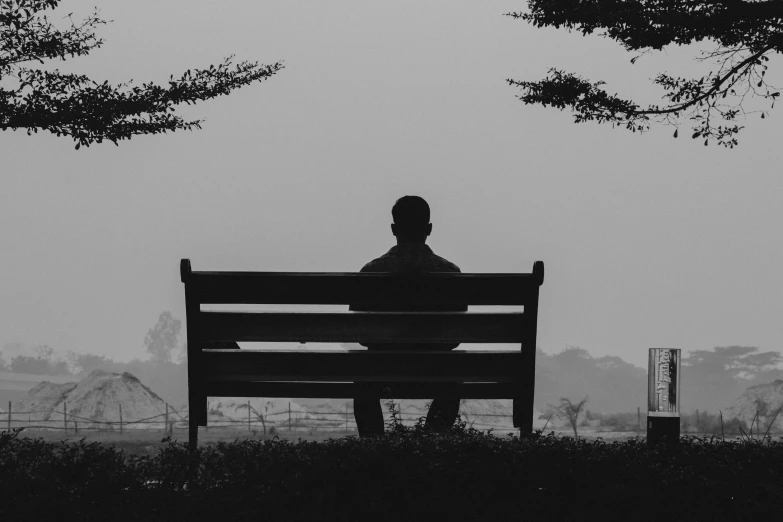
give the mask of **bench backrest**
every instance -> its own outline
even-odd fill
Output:
[[[532,272],[516,274],[454,273],[401,274],[389,273],[192,272],[189,259],[180,260],[181,279],[185,285],[190,399],[197,401],[206,396],[276,396],[305,397],[344,396],[343,387],[306,387],[303,381],[328,383],[390,381],[419,382],[424,386],[419,394],[432,392],[424,383],[475,382],[507,383],[501,395],[534,374],[539,288],[544,278],[544,263],[536,260]],[[404,349],[405,343],[521,343],[521,352],[384,353],[360,351],[315,351],[264,352],[261,365],[258,350],[223,349],[229,342],[350,342],[395,344]],[[201,305],[230,304],[366,305],[395,308],[402,304],[416,308],[489,305],[524,306],[524,312],[349,312],[310,312],[247,312],[201,311]],[[260,382],[278,382],[278,386],[261,386]],[[207,423],[205,416],[197,415],[200,425]],[[327,395],[331,390],[340,391],[342,395]],[[465,355],[472,356],[467,365]]]
[[[181,260],[181,280],[185,283],[186,303],[200,308],[187,311],[198,313],[199,333],[188,324],[189,339],[208,343],[223,341],[266,342],[279,341],[408,343],[415,342],[471,342],[504,343],[523,341],[523,327],[537,312],[539,286],[543,283],[544,270],[542,261],[535,262],[533,273],[510,274],[436,273],[421,274],[355,273],[218,272],[193,272],[187,259]],[[412,306],[507,305],[525,306],[524,312],[465,313],[421,312],[342,312],[333,313],[313,312],[239,312],[201,311],[200,304],[288,304],[397,306],[401,303]]]

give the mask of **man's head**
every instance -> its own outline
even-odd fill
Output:
[[[424,243],[431,232],[432,228],[430,221],[430,211],[429,206],[423,198],[416,196],[404,196],[396,201],[392,209],[392,214],[394,222],[391,226],[392,232],[397,238],[397,243]]]

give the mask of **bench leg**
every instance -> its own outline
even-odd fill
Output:
[[[529,396],[518,396],[513,399],[513,408],[514,426],[519,428],[520,432],[520,437],[529,436],[533,434],[533,417],[534,413],[533,404],[533,397],[531,393]]]
[[[532,338],[522,342],[522,364],[520,370],[520,379],[517,385],[518,393],[514,398],[513,403],[513,418],[514,426],[520,428],[520,437],[528,437],[533,435],[534,396],[535,392],[535,329],[533,329]],[[535,321],[536,311],[532,310],[533,317],[532,321]],[[525,313],[526,317],[528,313],[527,307]],[[535,322],[533,322],[533,328],[535,328]]]
[[[535,384],[535,359],[523,352],[526,357],[525,365],[523,371],[523,379],[518,385],[518,393],[513,401],[513,416],[514,426],[520,428],[520,437],[530,437],[533,433],[534,398]]]
[[[199,395],[192,386],[189,390],[189,447],[193,450],[197,448],[198,428],[199,425],[207,426],[207,402],[206,397]]]
[[[197,447],[198,431],[198,424],[193,420],[189,420],[189,448],[191,451],[195,451]]]

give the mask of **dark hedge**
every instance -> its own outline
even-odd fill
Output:
[[[511,436],[505,439],[467,429],[461,421],[447,434],[426,433],[420,424],[410,429],[395,422],[383,437],[370,439],[350,437],[319,442],[272,440],[223,443],[189,452],[186,445],[163,438],[165,445],[154,457],[130,455],[98,443],[54,443],[18,437],[20,430],[0,433],[0,490],[4,494],[0,512],[5,520],[190,520],[197,519],[340,520],[492,520],[503,519],[566,520],[584,519],[617,520],[746,520],[783,514],[783,440],[719,440],[684,436],[678,445],[648,448],[645,439],[611,443],[536,433],[527,439]]]

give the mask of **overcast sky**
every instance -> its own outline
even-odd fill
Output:
[[[523,105],[505,79],[540,80],[552,66],[608,83],[607,90],[647,103],[660,99],[648,80],[659,71],[681,76],[705,68],[695,62],[696,48],[675,48],[628,63],[633,56],[609,39],[535,27],[502,14],[526,9],[526,1],[317,1],[182,0],[121,2],[64,0],[52,21],[72,11],[79,20],[96,4],[110,24],[97,29],[105,44],[89,56],[48,64],[46,68],[87,74],[97,81],[164,82],[188,69],[208,67],[228,56],[268,64],[284,59],[285,69],[269,80],[177,112],[186,119],[204,118],[203,130],[146,136],[74,150],[74,141],[49,134],[0,133],[0,342],[46,343],[58,350],[104,354],[117,360],[146,357],[142,339],[164,309],[185,323],[184,290],[178,271],[180,258],[190,258],[194,270],[298,271],[356,271],[395,244],[389,228],[393,201],[407,193],[424,197],[432,209],[430,247],[466,272],[530,272],[535,260],[544,261],[547,275],[540,294],[539,345],[548,354],[576,345],[596,356],[615,355],[645,368],[648,347],[699,349],[738,344],[779,351],[783,343],[783,245],[778,228],[783,219],[780,135],[783,119],[778,109],[765,119],[749,116],[734,151],[690,140],[690,128],[655,127],[644,135],[593,123],[575,124],[570,113]],[[770,60],[771,83],[780,85],[780,58]]]

